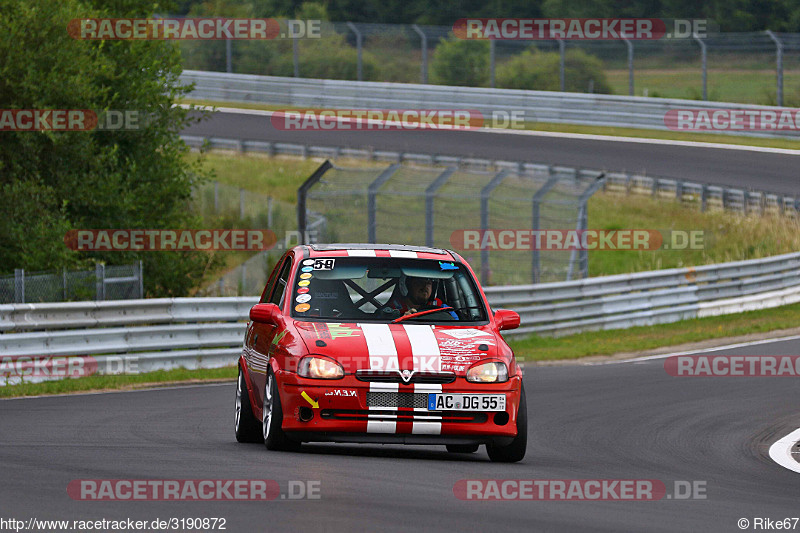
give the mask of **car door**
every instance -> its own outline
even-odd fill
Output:
[[[247,364],[251,370],[251,379],[255,388],[255,395],[259,405],[263,398],[263,393],[266,382],[266,372],[272,356],[271,350],[275,336],[280,333],[274,325],[270,324],[251,322],[247,340],[249,347],[248,351],[250,359]],[[291,297],[289,289],[289,278],[292,270],[293,260],[293,254],[287,254],[280,265],[278,272],[271,287],[267,286],[260,303],[273,303],[283,310],[284,298]]]

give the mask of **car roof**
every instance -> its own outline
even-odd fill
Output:
[[[397,244],[335,243],[317,243],[301,247],[309,257],[359,256],[396,257],[401,258],[442,259],[451,261],[457,260],[456,255],[447,250],[432,247]]]

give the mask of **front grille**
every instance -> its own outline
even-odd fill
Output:
[[[384,392],[367,392],[367,407],[374,407],[401,408],[427,408],[428,402],[428,395],[424,393],[406,393]]]
[[[396,371],[386,371],[358,370],[355,377],[361,381],[382,383],[427,384],[443,384],[452,383],[457,378],[454,372],[417,372],[413,374],[407,382],[402,379],[400,373]]]

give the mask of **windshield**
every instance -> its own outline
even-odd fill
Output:
[[[486,311],[475,283],[464,264],[450,261],[370,257],[334,257],[302,260],[294,285],[292,316],[299,319],[329,319],[345,322],[391,322],[398,319],[411,323],[444,323],[457,322],[465,325],[486,321]]]

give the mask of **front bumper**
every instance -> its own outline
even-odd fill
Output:
[[[364,442],[419,444],[505,444],[517,435],[516,416],[520,398],[520,377],[512,377],[507,383],[482,385],[469,383],[461,376],[452,383],[439,385],[369,383],[359,380],[354,375],[347,375],[343,379],[326,381],[301,378],[296,373],[279,371],[278,375],[279,391],[284,414],[282,428],[290,437],[305,441]],[[506,395],[506,410],[499,412],[458,411],[429,411],[421,396],[432,392],[500,394]],[[384,394],[380,406],[375,406],[375,394]],[[367,398],[370,393],[373,406],[368,406]]]

